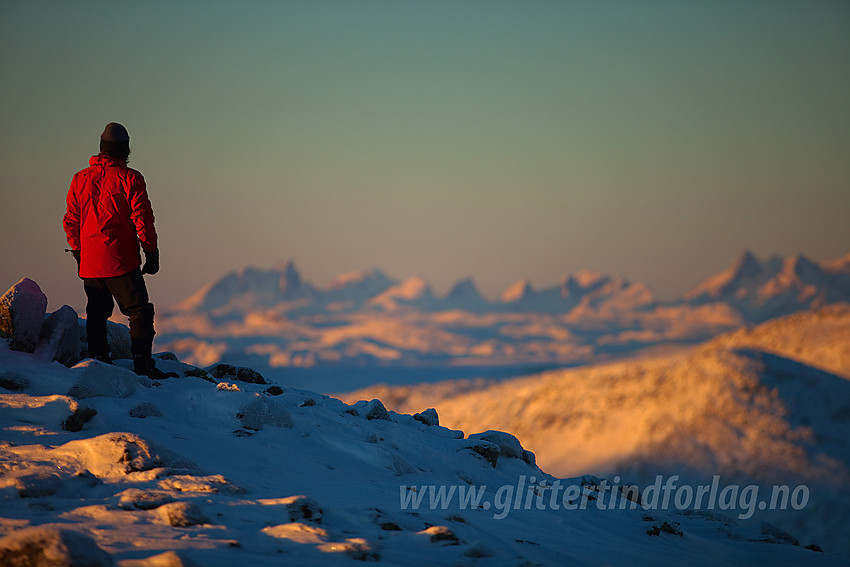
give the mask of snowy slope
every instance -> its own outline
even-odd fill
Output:
[[[378,401],[350,404],[318,394],[235,380],[233,372],[220,378],[176,361],[159,360],[160,368],[180,373],[182,377],[153,384],[125,369],[87,360],[70,369],[10,350],[0,342],[0,501],[0,559],[11,566],[28,541],[79,534],[92,539],[75,548],[88,559],[123,565],[334,565],[359,560],[391,565],[457,564],[482,565],[713,565],[725,563],[760,565],[839,565],[842,558],[791,544],[793,537],[771,526],[714,513],[683,514],[674,510],[604,509],[604,480],[590,476],[560,481],[576,492],[556,510],[551,499],[557,479],[541,471],[513,437],[495,433],[485,435],[490,441],[426,423],[437,416],[426,411],[420,418],[385,411]],[[456,496],[441,506],[438,488],[480,496],[477,506]],[[248,372],[242,379],[259,380]]]
[[[850,308],[837,306],[814,312],[798,314],[718,338],[686,354],[564,370],[493,383],[448,382],[418,386],[374,387],[355,392],[349,399],[365,396],[378,396],[391,408],[404,412],[414,407],[435,406],[447,426],[465,429],[496,428],[515,434],[538,455],[538,461],[545,470],[561,475],[587,473],[628,478],[647,485],[657,475],[676,475],[697,483],[709,482],[714,475],[760,486],[766,491],[774,484],[807,485],[812,497],[804,510],[755,511],[755,517],[764,518],[826,548],[850,554],[846,532],[850,517],[846,505],[850,498],[850,369]]]

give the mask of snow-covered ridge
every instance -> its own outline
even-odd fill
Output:
[[[789,512],[756,511],[756,515],[796,534],[816,540],[826,548],[850,555],[845,529],[850,519],[846,504],[850,497],[850,306],[836,305],[816,311],[806,311],[723,335],[681,354],[556,370],[527,377],[491,382],[448,381],[410,386],[372,386],[341,397],[345,400],[379,396],[389,408],[404,412],[419,406],[436,407],[444,424],[465,430],[488,426],[513,433],[538,455],[539,466],[555,474],[568,476],[589,472],[609,477],[619,475],[648,485],[657,474],[676,475],[700,484],[709,483],[714,475],[764,487],[776,484],[809,486],[812,498],[804,510]]]
[[[0,341],[0,545],[2,565],[47,565],[46,554],[54,553],[68,564],[139,566],[170,565],[347,565],[356,560],[392,565],[456,564],[489,565],[561,565],[575,563],[622,565],[710,565],[729,560],[751,565],[840,565],[841,558],[797,545],[794,537],[773,526],[713,513],[689,514],[630,506],[610,511],[598,505],[606,495],[604,479],[588,476],[560,480],[544,472],[514,436],[492,430],[473,436],[440,426],[435,410],[410,415],[387,411],[379,400],[347,402],[323,395],[272,383],[253,370],[221,364],[206,369],[184,364],[168,353],[157,355],[157,366],[180,376],[156,383],[134,375],[126,359],[111,366],[87,359],[69,368],[31,353],[11,351],[6,338]],[[481,496],[475,505],[453,498],[429,505],[439,487]],[[549,497],[558,481],[578,491],[556,508]]]

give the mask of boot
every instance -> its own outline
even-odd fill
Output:
[[[165,373],[156,368],[154,359],[149,356],[134,356],[134,370],[137,375],[142,375],[146,376],[152,380],[159,380],[169,378],[175,378],[179,376],[175,373],[171,372]]]

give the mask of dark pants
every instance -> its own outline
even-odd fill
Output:
[[[87,318],[86,328],[90,357],[107,357],[110,351],[107,339],[107,320],[112,314],[114,306],[113,299],[117,302],[121,313],[129,317],[131,348],[134,358],[151,358],[152,344],[155,333],[154,326],[154,308],[149,298],[142,272],[138,269],[125,275],[107,278],[84,278],[84,289],[88,299],[86,310]]]

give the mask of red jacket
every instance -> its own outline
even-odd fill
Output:
[[[147,252],[157,251],[157,236],[154,226],[154,217],[143,176],[140,172],[127,167],[126,162],[103,155],[91,157],[89,167],[74,175],[67,197],[67,210],[63,221],[68,243],[73,250],[80,250],[81,255],[79,276],[83,278],[113,277],[127,274],[141,266],[140,247]]]

